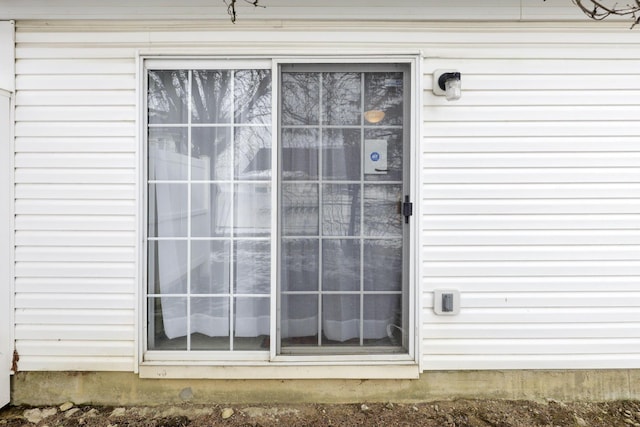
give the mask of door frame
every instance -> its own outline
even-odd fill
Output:
[[[205,377],[217,378],[221,375],[216,370],[221,362],[228,368],[237,364],[241,368],[251,360],[256,366],[249,367],[247,373],[259,365],[268,370],[273,369],[273,378],[303,378],[307,374],[287,372],[288,367],[294,369],[304,360],[305,366],[351,366],[348,375],[335,374],[339,377],[362,376],[367,378],[388,377],[406,378],[404,373],[392,373],[396,367],[400,370],[407,368],[412,372],[408,377],[415,378],[421,366],[422,317],[421,284],[419,280],[421,267],[418,258],[420,237],[418,232],[410,232],[407,258],[408,302],[409,340],[405,354],[317,355],[304,357],[276,354],[276,345],[271,345],[266,357],[257,360],[253,354],[249,356],[207,353],[186,358],[182,355],[169,355],[145,351],[146,333],[146,298],[139,298],[138,329],[139,346],[138,367],[143,377],[165,377],[169,371],[178,378],[184,377],[183,368],[196,368],[193,364],[205,365],[211,372],[201,374]],[[420,219],[419,185],[422,102],[422,53],[416,49],[385,54],[365,53],[361,52],[341,55],[303,55],[299,54],[247,55],[222,58],[203,51],[201,56],[174,54],[163,55],[142,53],[138,56],[139,80],[139,123],[144,123],[146,99],[145,66],[151,61],[161,61],[172,64],[182,64],[178,68],[190,68],[189,64],[207,62],[215,65],[230,61],[270,61],[273,76],[277,76],[280,64],[307,63],[314,64],[405,64],[410,68],[409,81],[411,90],[408,96],[409,108],[409,148],[405,155],[408,162],[409,186],[411,199],[414,203],[413,215],[410,220],[411,229],[416,230]],[[142,236],[145,226],[144,186],[140,185],[139,215],[140,233],[139,295],[145,295],[146,283],[146,258]],[[139,140],[140,144],[139,161],[141,178],[145,176],[145,134],[143,126],[139,126]],[[277,112],[279,90],[278,78],[272,80],[272,109]],[[354,367],[385,366],[388,370],[363,373],[358,374]],[[277,315],[277,287],[272,285],[271,302],[271,313]],[[277,258],[272,259],[272,283],[277,283]],[[225,376],[236,378],[255,378],[253,374],[230,373]],[[277,150],[272,151],[272,169],[278,171]],[[277,254],[278,239],[274,236],[272,240],[272,254]],[[272,320],[270,337],[276,337],[276,322]],[[277,190],[272,195],[272,206],[277,206]],[[273,115],[272,128],[277,128],[277,115]],[[272,215],[272,224],[277,227],[278,215]],[[176,366],[176,370],[167,370],[167,362]],[[277,147],[277,132],[273,132],[274,146]],[[277,188],[277,176],[272,177]],[[326,377],[326,372],[322,370],[321,378]]]

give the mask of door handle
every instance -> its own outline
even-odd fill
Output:
[[[414,203],[410,202],[410,199],[408,195],[404,197],[406,198],[402,204],[402,214],[405,218],[405,224],[409,224],[409,217],[413,215],[413,204]]]

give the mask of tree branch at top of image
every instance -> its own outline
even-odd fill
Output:
[[[585,15],[594,20],[603,20],[611,16],[617,16],[630,17],[633,21],[631,28],[640,23],[640,0],[634,0],[630,3],[627,3],[622,5],[614,1],[608,0],[571,0]]]
[[[237,16],[236,5],[239,0],[222,0],[227,7],[227,11],[230,17],[232,23],[236,24]],[[266,8],[259,3],[260,0],[242,0],[246,3],[254,6],[255,7],[259,7]]]

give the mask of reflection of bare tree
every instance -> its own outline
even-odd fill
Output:
[[[184,70],[172,70],[168,71],[149,71],[148,76],[148,95],[147,99],[148,109],[148,119],[150,123],[184,123],[186,119],[188,72]]]
[[[268,124],[271,119],[271,85],[270,70],[258,69],[260,70],[239,70],[235,72],[235,123],[263,123]]]
[[[322,121],[327,124],[334,125],[356,125],[360,123],[361,73],[322,73],[323,101],[323,108]]]
[[[229,123],[231,110],[231,87],[230,71],[206,70],[194,70],[193,74],[192,95],[191,100],[192,104],[192,121],[198,123]]]
[[[319,103],[319,77],[318,73],[288,73],[282,73],[282,121],[283,125],[318,125]]]

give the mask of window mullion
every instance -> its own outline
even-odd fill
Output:
[[[187,267],[186,271],[187,277],[187,332],[187,351],[191,351],[191,332],[192,328],[191,321],[191,273],[191,262],[192,258],[191,254],[192,216],[192,205],[191,201],[192,195],[192,186],[191,182],[192,178],[191,172],[192,168],[192,151],[191,144],[192,140],[191,123],[191,112],[192,104],[191,100],[192,80],[192,72],[190,69],[188,73],[187,102],[187,190]]]
[[[318,124],[319,128],[318,135],[318,199],[318,233],[319,239],[318,274],[318,346],[322,346],[322,328],[323,314],[322,310],[323,298],[323,265],[323,248],[324,244],[323,237],[323,205],[322,201],[323,189],[323,109],[323,93],[324,73],[319,73],[319,94],[318,101],[319,105],[318,112]]]
[[[234,303],[235,267],[235,251],[237,246],[235,229],[236,223],[235,219],[236,203],[238,195],[235,190],[236,186],[235,159],[236,153],[235,128],[235,110],[236,106],[235,91],[235,70],[230,70],[230,93],[231,99],[230,124],[231,128],[230,133],[230,149],[231,187],[232,201],[230,208],[231,212],[230,219],[230,230],[231,236],[229,257],[230,261],[229,290],[230,294],[228,316],[229,314],[229,350],[234,351],[234,339],[233,335],[234,327]]]
[[[360,256],[360,264],[359,268],[360,274],[360,312],[359,317],[360,323],[359,327],[360,331],[360,346],[364,346],[364,237],[363,239],[364,233],[364,180],[364,142],[365,138],[364,119],[364,112],[365,106],[364,102],[365,92],[365,75],[364,71],[361,75],[361,106],[360,123],[361,127],[360,138],[360,201],[360,234],[359,238]]]

